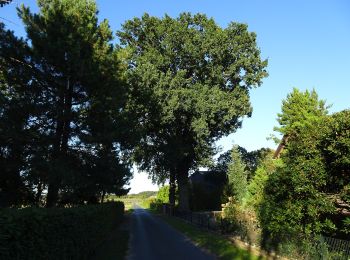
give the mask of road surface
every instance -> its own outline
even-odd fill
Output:
[[[150,213],[143,209],[136,206],[131,217],[130,244],[127,260],[180,260],[185,259],[194,260],[212,260],[216,258],[206,253],[197,247],[179,232],[164,222],[159,218],[151,215]]]

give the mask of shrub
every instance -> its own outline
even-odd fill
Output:
[[[344,232],[346,234],[350,234],[350,217],[348,217],[344,219],[343,222],[343,227],[342,232]]]
[[[1,259],[87,259],[96,246],[103,241],[108,233],[122,220],[124,211],[124,204],[121,202],[112,202],[96,205],[91,205],[68,208],[51,208],[47,209],[43,208],[5,209],[0,209],[0,253]]]
[[[156,198],[157,199],[152,199],[150,200],[150,204],[149,208],[152,210],[156,211],[161,212],[162,210],[163,201]]]
[[[221,228],[223,232],[228,232],[240,237],[244,241],[254,244],[259,244],[260,242],[261,232],[258,226],[258,222],[254,212],[245,208],[240,204],[235,201],[231,196],[229,202],[223,205],[223,218],[221,222]]]
[[[350,184],[349,184],[345,186],[344,187],[341,192],[340,195],[341,199],[348,203],[350,203]]]
[[[166,186],[161,187],[157,193],[157,200],[162,201],[164,203],[169,203],[169,192],[170,186],[168,185],[164,185]]]

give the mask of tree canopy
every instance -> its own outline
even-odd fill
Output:
[[[136,149],[135,157],[141,168],[147,169],[157,178],[161,178],[175,175],[179,186],[179,201],[181,209],[188,209],[188,192],[187,188],[188,172],[200,166],[207,165],[215,151],[214,142],[220,138],[233,132],[241,126],[242,117],[251,115],[252,110],[249,100],[249,90],[261,84],[263,78],[267,76],[266,68],[267,61],[261,59],[259,50],[256,44],[256,35],[247,30],[247,25],[238,23],[230,23],[227,28],[221,28],[214,21],[201,14],[192,15],[188,13],[182,13],[177,19],[166,15],[162,18],[153,17],[147,14],[139,18],[135,18],[126,22],[118,33],[122,47],[129,51],[127,62],[129,67],[128,78],[132,93],[129,108],[139,115],[139,125],[142,129],[142,138]]]
[[[325,100],[319,100],[318,95],[314,89],[311,91],[307,90],[304,92],[302,92],[295,87],[292,92],[288,94],[286,99],[282,101],[281,113],[278,113],[277,120],[280,126],[275,127],[274,130],[279,132],[284,135],[292,135],[298,133],[302,127],[313,122],[318,119],[328,114],[327,110],[330,106],[326,106]]]
[[[264,181],[264,192],[260,203],[259,216],[263,231],[265,242],[271,242],[276,245],[277,241],[282,242],[287,240],[291,237],[309,236],[317,234],[326,234],[331,235],[335,233],[341,234],[345,230],[347,211],[342,212],[347,206],[340,203],[342,194],[346,194],[350,180],[348,155],[350,137],[349,133],[350,120],[349,111],[345,110],[328,116],[324,101],[319,101],[315,91],[301,93],[295,89],[283,102],[282,108],[283,114],[279,114],[280,131],[292,137],[288,139],[285,151],[281,157],[282,162]]]
[[[113,37],[107,21],[98,22],[96,5],[94,1],[86,0],[71,1],[65,0],[38,0],[39,13],[32,13],[30,9],[23,6],[17,10],[26,28],[28,43],[16,37],[1,25],[1,68],[0,82],[1,86],[1,118],[0,131],[2,135],[0,162],[6,174],[2,175],[0,192],[5,193],[16,183],[17,187],[14,191],[27,189],[36,194],[29,194],[37,203],[41,203],[42,192],[47,189],[47,206],[53,206],[59,203],[80,203],[88,201],[93,202],[104,197],[105,193],[125,194],[128,190],[123,187],[131,176],[130,165],[124,154],[124,147],[128,147],[127,136],[121,128],[124,122],[122,112],[127,97],[125,85],[122,81],[117,50],[111,43]],[[10,205],[18,202],[6,200]]]

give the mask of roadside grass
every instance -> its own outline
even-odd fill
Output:
[[[172,217],[164,216],[160,216],[163,220],[182,233],[193,241],[198,246],[208,250],[211,253],[215,255],[220,259],[224,260],[241,259],[246,260],[267,259],[262,256],[258,256],[247,250],[239,248],[240,247],[236,246],[230,241],[221,235],[210,232],[205,231],[186,222],[182,220]]]

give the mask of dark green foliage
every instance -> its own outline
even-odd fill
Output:
[[[163,181],[173,174],[176,178],[179,189],[179,207],[188,211],[188,177],[189,171],[208,164],[215,151],[215,141],[239,128],[244,115],[250,115],[252,111],[249,100],[249,89],[260,85],[263,78],[267,76],[266,69],[267,61],[260,58],[260,52],[256,44],[256,34],[248,32],[246,24],[231,23],[223,30],[214,21],[201,14],[192,15],[188,13],[182,13],[177,19],[166,15],[161,19],[146,14],[141,18],[135,18],[126,22],[118,33],[122,46],[130,53],[125,62],[129,65],[128,80],[131,87],[131,98],[129,102],[129,108],[138,118],[141,140],[135,151],[135,158],[142,169],[146,169],[155,177],[152,179]]]
[[[13,1],[11,0],[1,0],[0,3],[0,7],[2,7],[7,4],[9,4]]]
[[[350,217],[347,217],[347,218],[343,220],[343,228],[342,230],[344,233],[349,235],[350,233]]]
[[[341,199],[348,203],[350,203],[350,184],[346,184],[348,185],[345,185],[341,191],[340,195]]]
[[[338,193],[348,184],[348,188],[350,184],[350,114],[350,110],[345,110],[340,112],[333,114],[326,122],[327,127],[321,141],[320,148],[322,152],[324,158],[326,169],[329,175],[327,182],[327,188],[329,192]],[[348,189],[348,195],[349,193],[349,188]]]
[[[350,139],[349,123],[350,119],[348,109],[330,116],[325,115],[324,101],[317,101],[317,95],[313,90],[311,94],[307,92],[303,93],[294,90],[293,95],[289,95],[282,108],[284,114],[279,116],[286,123],[281,128],[282,132],[291,136],[288,140],[285,152],[281,157],[283,164],[272,173],[266,181],[263,199],[260,205],[259,216],[263,232],[265,246],[270,243],[276,245],[293,237],[323,234],[333,235],[341,233],[344,217],[336,211],[337,199],[343,196],[341,192],[347,190],[346,186],[349,182],[349,162],[348,158]]]
[[[247,178],[249,182],[252,179],[259,164],[268,154],[272,152],[272,150],[268,148],[263,148],[249,152],[243,147],[239,146],[237,148],[240,155],[242,161],[245,165],[248,174]],[[231,156],[232,150],[230,149],[224,153],[219,156],[217,162],[211,169],[215,171],[226,173],[228,169],[228,165],[232,162],[232,158]]]
[[[256,210],[258,209],[263,198],[264,194],[265,185],[269,178],[269,176],[275,172],[277,167],[282,167],[283,163],[280,159],[274,160],[272,151],[260,162],[260,164],[255,173],[253,178],[249,184],[247,188],[247,194],[245,198],[245,202],[248,206],[253,208]]]
[[[38,154],[38,149],[32,149],[31,144],[37,141],[38,130],[36,127],[28,128],[30,115],[36,114],[35,103],[37,100],[33,99],[33,94],[38,90],[34,80],[32,80],[32,72],[30,67],[31,59],[29,55],[29,49],[24,40],[16,38],[12,31],[6,31],[4,25],[0,22],[0,173],[0,206],[10,206],[23,203],[28,201],[33,202],[34,196],[30,186],[38,180],[38,176],[34,173],[32,179],[26,179],[21,173],[30,171],[33,169],[23,168],[24,164],[31,164],[30,155]],[[29,62],[27,64],[21,61]]]
[[[335,208],[324,192],[326,186],[327,174],[321,152],[318,148],[320,141],[320,133],[322,133],[322,125],[320,120],[316,120],[312,123],[310,122],[305,126],[299,129],[300,133],[289,140],[286,152],[281,158],[284,164],[284,167],[277,168],[276,172],[272,173],[266,183],[263,200],[260,206],[259,216],[263,231],[264,238],[275,242],[284,240],[302,234],[308,235],[331,231],[335,226],[326,216],[334,212]]]
[[[47,207],[59,204],[74,204],[88,201],[92,203],[102,200],[106,193],[125,194],[129,191],[123,187],[131,177],[131,168],[128,152],[131,148],[128,132],[121,128],[128,122],[123,112],[127,95],[120,70],[122,67],[118,61],[118,51],[111,43],[113,36],[107,21],[98,22],[96,2],[87,0],[70,1],[66,0],[39,0],[39,13],[32,13],[29,8],[22,6],[17,11],[26,28],[28,42],[17,38],[0,23],[0,172],[0,206],[12,206],[30,204],[43,205],[44,200],[43,191],[48,190],[46,200]]]
[[[128,252],[129,244],[129,239],[130,237],[129,230],[117,227],[112,231],[111,232],[110,236],[96,249],[94,253],[89,259],[90,260],[100,260],[125,259]]]
[[[227,176],[228,178],[228,182],[225,188],[225,197],[227,198],[233,196],[235,200],[239,203],[242,203],[243,197],[245,196],[247,189],[247,172],[245,169],[246,167],[242,160],[237,146],[234,146],[231,151],[231,162],[228,166]]]
[[[328,113],[326,103],[325,105],[325,100],[319,100],[318,95],[315,90],[302,92],[295,88],[294,88],[292,93],[288,94],[286,99],[282,101],[282,111],[278,115],[277,121],[280,125],[279,127],[275,127],[274,130],[279,132],[282,134],[292,136],[300,132],[303,127],[311,124],[316,120],[323,117]]]
[[[14,209],[4,209],[0,210],[0,259],[87,259],[92,252],[123,219],[124,209],[124,204],[120,202],[114,202],[97,205],[84,206],[69,208],[54,208],[50,209],[36,208]]]
[[[329,219],[325,218],[326,214],[331,214],[334,210],[334,206],[320,190],[316,188],[319,184],[318,180],[311,176],[319,172],[313,171],[310,165],[305,165],[304,169],[293,167],[289,170],[285,168],[278,170],[270,176],[265,187],[265,192],[262,203],[260,205],[259,218],[264,234],[265,242],[271,241],[274,243],[286,240],[299,234],[315,234],[332,231],[335,227]]]

